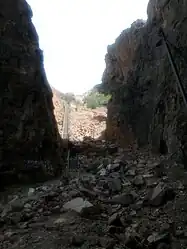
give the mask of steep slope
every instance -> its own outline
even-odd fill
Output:
[[[38,40],[38,36],[34,27],[31,21],[32,12],[26,1],[22,0],[8,0],[6,1],[0,0],[0,77],[1,81],[0,88],[0,97],[1,114],[0,125],[1,143],[0,150],[1,154],[0,167],[3,171],[13,167],[17,169],[24,167],[35,160],[34,164],[42,161],[45,168],[47,164],[53,172],[59,163],[59,136],[55,119],[53,114],[52,91],[47,81],[43,65],[43,56],[42,52],[39,48]]]
[[[103,85],[104,89],[112,94],[111,100],[108,106],[107,138],[117,141],[124,145],[130,145],[137,144],[142,147],[150,144],[152,149],[157,152],[174,154],[178,157],[186,158],[187,134],[187,121],[184,103],[177,85],[176,81],[160,31],[161,26],[168,41],[181,78],[186,89],[186,45],[187,37],[186,24],[187,10],[185,2],[172,0],[168,1],[159,0],[161,1],[151,0],[148,5],[148,19],[146,23],[140,20],[133,23],[130,28],[122,32],[120,36],[116,39],[115,43],[108,47],[108,52],[106,56],[106,69],[103,75]]]

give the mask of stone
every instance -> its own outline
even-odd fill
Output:
[[[114,145],[112,145],[107,148],[109,154],[113,154],[118,152],[118,146]]]
[[[85,209],[94,206],[89,202],[80,197],[76,197],[78,198],[75,198],[72,200],[64,204],[63,207],[66,210],[73,210],[79,213],[81,213],[81,212],[85,207]]]
[[[154,186],[158,185],[158,179],[154,178],[150,177],[152,178],[148,178],[147,177],[146,182],[147,187],[156,187]]]
[[[31,209],[32,207],[33,206],[29,203],[26,203],[24,206],[25,209]]]
[[[88,174],[84,174],[80,177],[80,181],[84,183],[89,183],[95,181],[95,176],[91,174],[90,174],[86,173]]]
[[[119,162],[115,162],[117,163],[110,164],[107,166],[107,170],[110,171],[116,171],[120,169],[121,165]]]
[[[57,219],[54,221],[54,224],[58,224],[57,225],[66,223],[67,221],[67,219],[63,217],[61,217]]]
[[[101,170],[97,173],[101,176],[106,176],[107,174],[107,170],[104,168],[100,169]]]
[[[114,226],[109,226],[108,229],[108,233],[111,233],[109,234],[113,235],[116,234],[114,235],[119,234],[123,232],[123,228],[122,227]]]
[[[180,230],[176,230],[175,232],[175,236],[178,237],[183,237],[185,232],[186,231]]]
[[[45,186],[43,186],[37,190],[43,190],[41,191],[46,192],[50,190],[49,187],[44,185]]]
[[[131,189],[130,193],[132,196],[134,200],[138,198],[139,196],[139,195],[136,191],[132,190]]]
[[[155,248],[158,249],[170,249],[171,248],[170,244],[162,243],[161,243]]]
[[[145,159],[139,159],[138,163],[143,165],[146,164],[146,163]]]
[[[35,189],[33,188],[29,188],[28,195],[29,197],[33,195],[35,191]]]
[[[12,209],[11,205],[6,205],[3,210],[1,214],[1,218],[5,218],[9,212],[10,213],[12,210]]]
[[[124,180],[123,178],[123,184],[122,182],[123,187],[127,187],[132,185],[130,181],[129,180],[125,178]]]
[[[159,163],[161,164],[156,165],[154,169],[155,176],[161,178],[165,176],[166,175],[165,166],[163,163]]]
[[[51,212],[56,214],[60,213],[61,207],[58,205],[54,207],[51,209]]]
[[[169,233],[160,233],[160,234],[156,232],[155,232],[147,238],[148,243],[151,244],[160,244],[162,241],[162,243],[165,242],[169,242],[170,238],[170,237]]]
[[[86,240],[86,237],[85,236],[81,236],[75,235],[72,237],[71,244],[77,247],[82,246]]]
[[[139,248],[143,248],[141,247],[142,241],[140,235],[137,233],[135,231],[133,227],[127,227],[125,231],[125,233],[124,238],[125,236],[124,242],[126,247],[132,249]]]
[[[121,204],[123,206],[128,206],[134,202],[134,199],[132,194],[122,194],[117,196],[116,196],[111,199],[110,202],[114,204]]]
[[[140,176],[136,176],[133,181],[133,184],[138,187],[142,186],[144,183],[145,182],[143,177],[139,175]]]
[[[148,199],[150,205],[155,206],[159,206],[164,204],[168,201],[173,200],[175,197],[175,193],[173,189],[169,188],[165,187],[167,186],[163,186],[160,184],[158,184],[154,189],[150,191]]]
[[[102,207],[98,204],[96,205],[95,205],[87,207],[83,207],[80,213],[81,216],[85,218],[92,219],[96,219],[94,218],[96,215],[100,215],[102,211]]]
[[[154,175],[150,173],[151,174],[143,174],[143,178],[146,179],[146,180],[154,177]]]
[[[133,217],[136,216],[137,212],[134,210],[132,210],[129,215]]]
[[[136,174],[136,170],[134,169],[130,169],[124,174],[127,176],[135,176]]]
[[[35,222],[37,223],[32,223],[27,226],[30,228],[36,229],[40,228],[40,230],[43,226],[44,228],[44,223],[42,222]]]
[[[20,200],[21,199],[17,199],[12,202],[11,203],[11,207],[13,212],[18,212],[23,210],[25,204],[24,201]]]
[[[1,234],[0,237],[0,242],[3,242],[5,238],[5,236]]]
[[[103,237],[105,238],[100,238],[100,244],[102,248],[107,249],[113,249],[116,243],[116,241],[114,239],[106,237],[107,238]]]
[[[22,212],[21,219],[22,222],[26,222],[30,220],[34,217],[35,214],[31,212],[24,212],[23,214]]]
[[[11,214],[10,214],[9,218],[11,219],[11,223],[14,224],[18,225],[17,224],[22,220],[22,213],[20,212],[15,212]]]
[[[180,182],[178,183],[178,187],[176,187],[180,190],[184,190],[185,189],[184,185]]]
[[[13,232],[14,231],[7,231],[7,233],[6,231],[4,235],[5,237],[6,238],[10,238],[17,233]]]
[[[136,210],[140,210],[141,209],[143,205],[143,201],[138,201],[133,205],[133,209]]]
[[[69,196],[71,196],[73,198],[80,196],[80,195],[79,191],[75,190],[73,190],[69,192]]]
[[[52,191],[50,192],[44,196],[44,198],[45,202],[49,202],[54,200],[54,197],[55,199],[58,195],[58,193],[54,191]]]
[[[118,178],[114,178],[116,179],[109,179],[108,182],[108,186],[109,188],[112,192],[113,193],[119,192],[121,190],[122,186],[121,180]]]
[[[109,225],[120,226],[122,225],[119,214],[118,213],[114,213],[113,215],[109,217],[108,222]]]

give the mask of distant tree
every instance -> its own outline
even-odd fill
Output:
[[[62,94],[62,99],[66,101],[67,103],[71,103],[71,102],[75,101],[75,95],[72,93],[64,93],[66,94]]]
[[[110,95],[106,95],[98,92],[98,85],[97,85],[85,96],[84,101],[85,105],[86,103],[87,108],[95,109],[95,108],[103,106],[106,106],[110,98]]]

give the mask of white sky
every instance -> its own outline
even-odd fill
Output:
[[[44,53],[44,63],[47,76],[49,83],[57,89],[63,92],[73,92],[76,94],[81,94],[88,90],[95,85],[101,83],[102,74],[105,68],[105,64],[104,59],[106,52],[107,45],[113,43],[117,36],[134,21],[139,18],[146,19],[147,15],[146,13],[148,0],[52,0],[27,0],[33,11],[33,22],[37,30],[40,40],[40,46]]]

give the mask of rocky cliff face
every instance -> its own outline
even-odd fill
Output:
[[[187,4],[185,1],[165,0],[151,0],[148,5],[148,19],[146,23],[139,20],[132,24],[130,28],[122,32],[114,44],[108,47],[108,52],[106,56],[106,69],[103,75],[103,86],[105,90],[111,93],[112,97],[108,106],[107,134],[107,138],[116,140],[124,145],[132,145],[135,143],[141,146],[151,145],[152,149],[158,152],[175,154],[180,155],[184,160],[187,152],[187,118],[185,106],[179,90],[177,86],[176,79],[172,69],[162,37],[159,31],[161,26],[169,44],[181,78],[186,89],[187,87],[186,79],[187,77],[186,65],[187,43],[187,33],[186,29],[187,19]]]
[[[0,88],[0,105],[1,109],[0,130],[1,141],[0,156],[1,170],[5,170],[9,167],[17,167],[27,166],[28,162],[36,164],[36,161],[44,162],[50,165],[50,169],[54,170],[59,162],[58,154],[59,148],[59,137],[56,122],[53,113],[52,92],[45,75],[43,64],[43,56],[42,52],[39,48],[38,40],[38,36],[34,27],[31,21],[32,12],[29,6],[25,0],[8,0],[6,1],[0,0],[0,77],[1,81]]]

